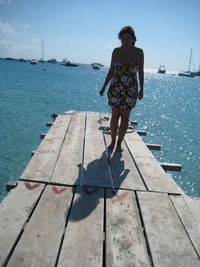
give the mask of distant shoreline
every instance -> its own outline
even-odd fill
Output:
[[[157,73],[158,69],[152,69],[146,68],[145,67],[144,72],[151,73]],[[167,70],[166,73],[167,74],[178,74],[180,71]],[[83,65],[89,65],[89,66],[92,64],[88,63],[78,63],[76,64]],[[19,59],[17,58],[11,58],[11,62],[12,60],[16,61],[19,61]],[[109,69],[109,66],[104,65],[104,69]],[[8,60],[5,58],[0,58],[2,60]],[[25,59],[26,61],[30,61],[30,59]],[[59,63],[62,61],[57,61],[57,63]]]

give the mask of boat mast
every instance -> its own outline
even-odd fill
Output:
[[[189,67],[189,74],[190,72],[191,61],[192,55],[192,48],[190,54]]]
[[[42,55],[41,59],[43,60],[43,55],[44,57],[43,52],[43,39],[42,41]]]

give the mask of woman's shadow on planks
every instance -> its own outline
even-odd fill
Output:
[[[75,184],[77,186],[72,188],[73,193],[75,190],[75,193],[70,212],[69,217],[69,221],[78,221],[83,219],[90,215],[95,209],[98,205],[102,205],[102,215],[103,217],[104,203],[102,200],[100,204],[100,199],[111,198],[115,197],[117,201],[120,200],[127,195],[127,191],[126,191],[120,195],[117,193],[122,183],[127,176],[130,170],[128,169],[124,169],[124,162],[121,158],[123,153],[108,151],[105,150],[102,154],[101,158],[93,160],[93,161],[85,165],[85,167],[81,164],[77,165],[79,169],[79,174]],[[97,179],[99,183],[95,184],[94,180],[92,183],[92,178]],[[109,163],[108,165],[107,153],[108,153]],[[68,217],[68,211],[65,216]],[[110,171],[109,168],[109,164],[110,166]],[[107,184],[104,182],[108,182]],[[108,177],[105,176],[108,175]]]

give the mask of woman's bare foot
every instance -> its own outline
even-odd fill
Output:
[[[111,150],[113,150],[115,146],[115,142],[111,142],[111,144],[107,147]]]

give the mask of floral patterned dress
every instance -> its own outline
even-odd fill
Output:
[[[131,108],[135,107],[137,99],[138,89],[138,84],[136,76],[136,74],[138,71],[138,65],[134,65],[132,64],[126,65],[122,64],[118,61],[115,61],[114,64],[115,68],[114,75],[111,81],[109,89],[107,94],[108,98],[108,104],[112,106],[121,107],[126,109],[127,108]]]

